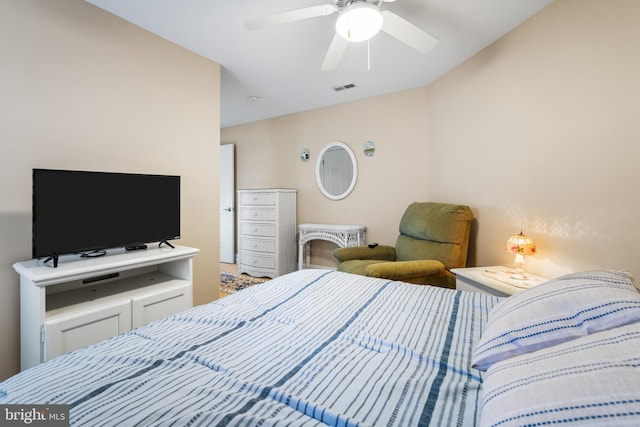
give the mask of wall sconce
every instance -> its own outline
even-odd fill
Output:
[[[300,151],[300,159],[304,162],[308,161],[310,158],[310,152],[309,150],[305,148]]]
[[[528,279],[524,272],[524,255],[535,255],[536,251],[536,247],[532,239],[523,234],[521,230],[519,234],[511,236],[508,240],[505,246],[505,251],[511,253],[515,254],[515,259],[516,269],[515,274],[511,276],[514,279],[524,280]]]
[[[366,141],[364,144],[364,152],[365,156],[370,157],[374,155],[375,149],[375,144],[371,141]]]

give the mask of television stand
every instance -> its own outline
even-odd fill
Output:
[[[192,307],[192,258],[198,253],[198,249],[176,245],[174,249],[163,247],[151,248],[145,251],[126,252],[123,248],[108,250],[107,256],[96,258],[83,258],[79,255],[63,255],[59,268],[53,269],[37,259],[16,263],[12,266],[20,275],[20,301],[21,371],[52,358],[125,332],[142,325]]]
[[[173,249],[174,249],[174,246],[169,242],[165,240],[161,241],[160,240],[158,247],[160,247],[164,244],[165,244]]]

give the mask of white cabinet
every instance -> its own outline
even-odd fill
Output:
[[[14,264],[14,269],[20,274],[21,326],[21,370],[25,369],[52,358],[125,332],[149,322],[192,307],[192,257],[198,253],[197,249],[179,246],[174,248],[162,247],[127,253],[122,249],[109,250],[105,256],[97,258],[81,258],[77,256],[65,256],[60,258],[59,266],[55,268],[38,260],[32,260]]]
[[[238,265],[238,273],[245,273],[258,277],[276,277],[294,271],[296,267],[296,189],[256,189],[254,190],[238,190],[238,244],[239,248]]]

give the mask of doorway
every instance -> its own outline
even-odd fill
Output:
[[[220,146],[220,262],[234,264],[235,262],[235,148],[234,144],[225,144]]]

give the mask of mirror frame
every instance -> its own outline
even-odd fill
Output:
[[[340,200],[346,198],[353,190],[356,184],[358,175],[356,158],[354,153],[349,146],[341,142],[336,141],[328,144],[322,149],[317,158],[316,165],[316,182],[318,187],[324,196],[332,200]],[[352,181],[346,191],[341,194],[337,195],[330,194],[325,188],[321,180],[320,173],[321,165],[324,154],[330,149],[336,147],[344,148],[349,155],[352,163],[353,171]]]

